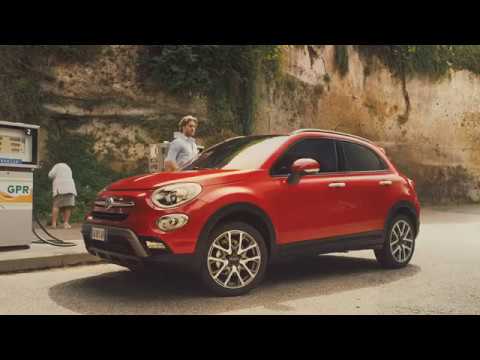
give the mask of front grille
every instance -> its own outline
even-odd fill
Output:
[[[116,197],[108,197],[106,198],[102,198],[95,200],[94,204],[97,206],[107,208],[107,209],[112,208],[128,208],[133,207],[135,206],[135,202],[131,199],[127,199],[123,197],[118,198]]]
[[[118,221],[123,221],[127,219],[128,218],[128,214],[118,213],[113,213],[97,212],[93,211],[92,214],[93,219],[99,220]]]

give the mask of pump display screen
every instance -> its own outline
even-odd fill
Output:
[[[36,160],[37,142],[36,144],[37,129],[21,127],[16,128],[8,125],[4,125],[0,123],[0,166],[19,165],[35,165],[37,158]]]
[[[21,154],[23,157],[25,154],[25,138],[24,138],[17,136],[12,136],[0,135],[0,153],[5,154]]]

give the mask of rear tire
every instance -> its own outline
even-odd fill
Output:
[[[200,260],[201,264],[200,273],[201,281],[208,290],[218,296],[229,297],[244,295],[256,287],[261,283],[265,276],[268,260],[268,253],[265,241],[259,231],[247,224],[242,222],[232,222],[217,227],[212,231],[200,252]]]
[[[411,260],[413,256],[415,248],[415,239],[416,237],[415,228],[410,218],[404,215],[398,215],[390,222],[386,234],[385,242],[383,248],[379,250],[375,250],[375,255],[379,263],[384,267],[390,269],[398,269],[407,266]]]

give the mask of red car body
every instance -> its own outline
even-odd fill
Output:
[[[83,231],[87,248],[90,252],[110,261],[126,266],[129,262],[181,258],[194,259],[200,243],[217,223],[236,216],[245,221],[252,221],[266,238],[271,260],[293,245],[306,245],[317,244],[317,251],[325,253],[332,251],[371,248],[376,249],[382,243],[388,220],[396,213],[403,213],[411,218],[418,235],[420,207],[413,182],[397,170],[380,147],[364,139],[343,134],[324,131],[301,131],[292,135],[270,154],[259,168],[248,170],[228,170],[220,169],[183,171],[175,173],[161,173],[138,176],[118,181],[99,194],[99,199],[114,198],[135,203],[132,207],[118,207],[106,210],[104,206],[95,206],[87,216]],[[372,150],[386,163],[386,169],[378,171],[322,173],[303,177],[297,185],[290,184],[287,176],[272,176],[271,169],[278,159],[295,143],[305,138],[321,138],[357,143]],[[95,244],[90,237],[91,229],[95,226],[129,230],[142,240],[143,255],[117,253],[104,245]],[[202,192],[192,201],[171,209],[161,209],[152,204],[151,197],[155,190],[164,185],[193,181],[202,186]],[[157,224],[158,219],[169,214],[187,214],[190,222],[176,231],[168,232],[161,231]],[[162,242],[166,248],[164,252],[149,250],[145,245],[145,239]],[[332,244],[332,239],[349,239],[347,245],[330,247],[321,245]],[[363,240],[356,247],[355,240],[359,234]]]

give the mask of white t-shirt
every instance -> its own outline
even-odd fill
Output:
[[[74,181],[72,175],[72,171],[68,165],[63,163],[59,163],[54,166],[51,170],[48,175],[50,179],[53,179],[53,196],[61,195],[66,194],[72,194],[77,196],[77,193]]]

